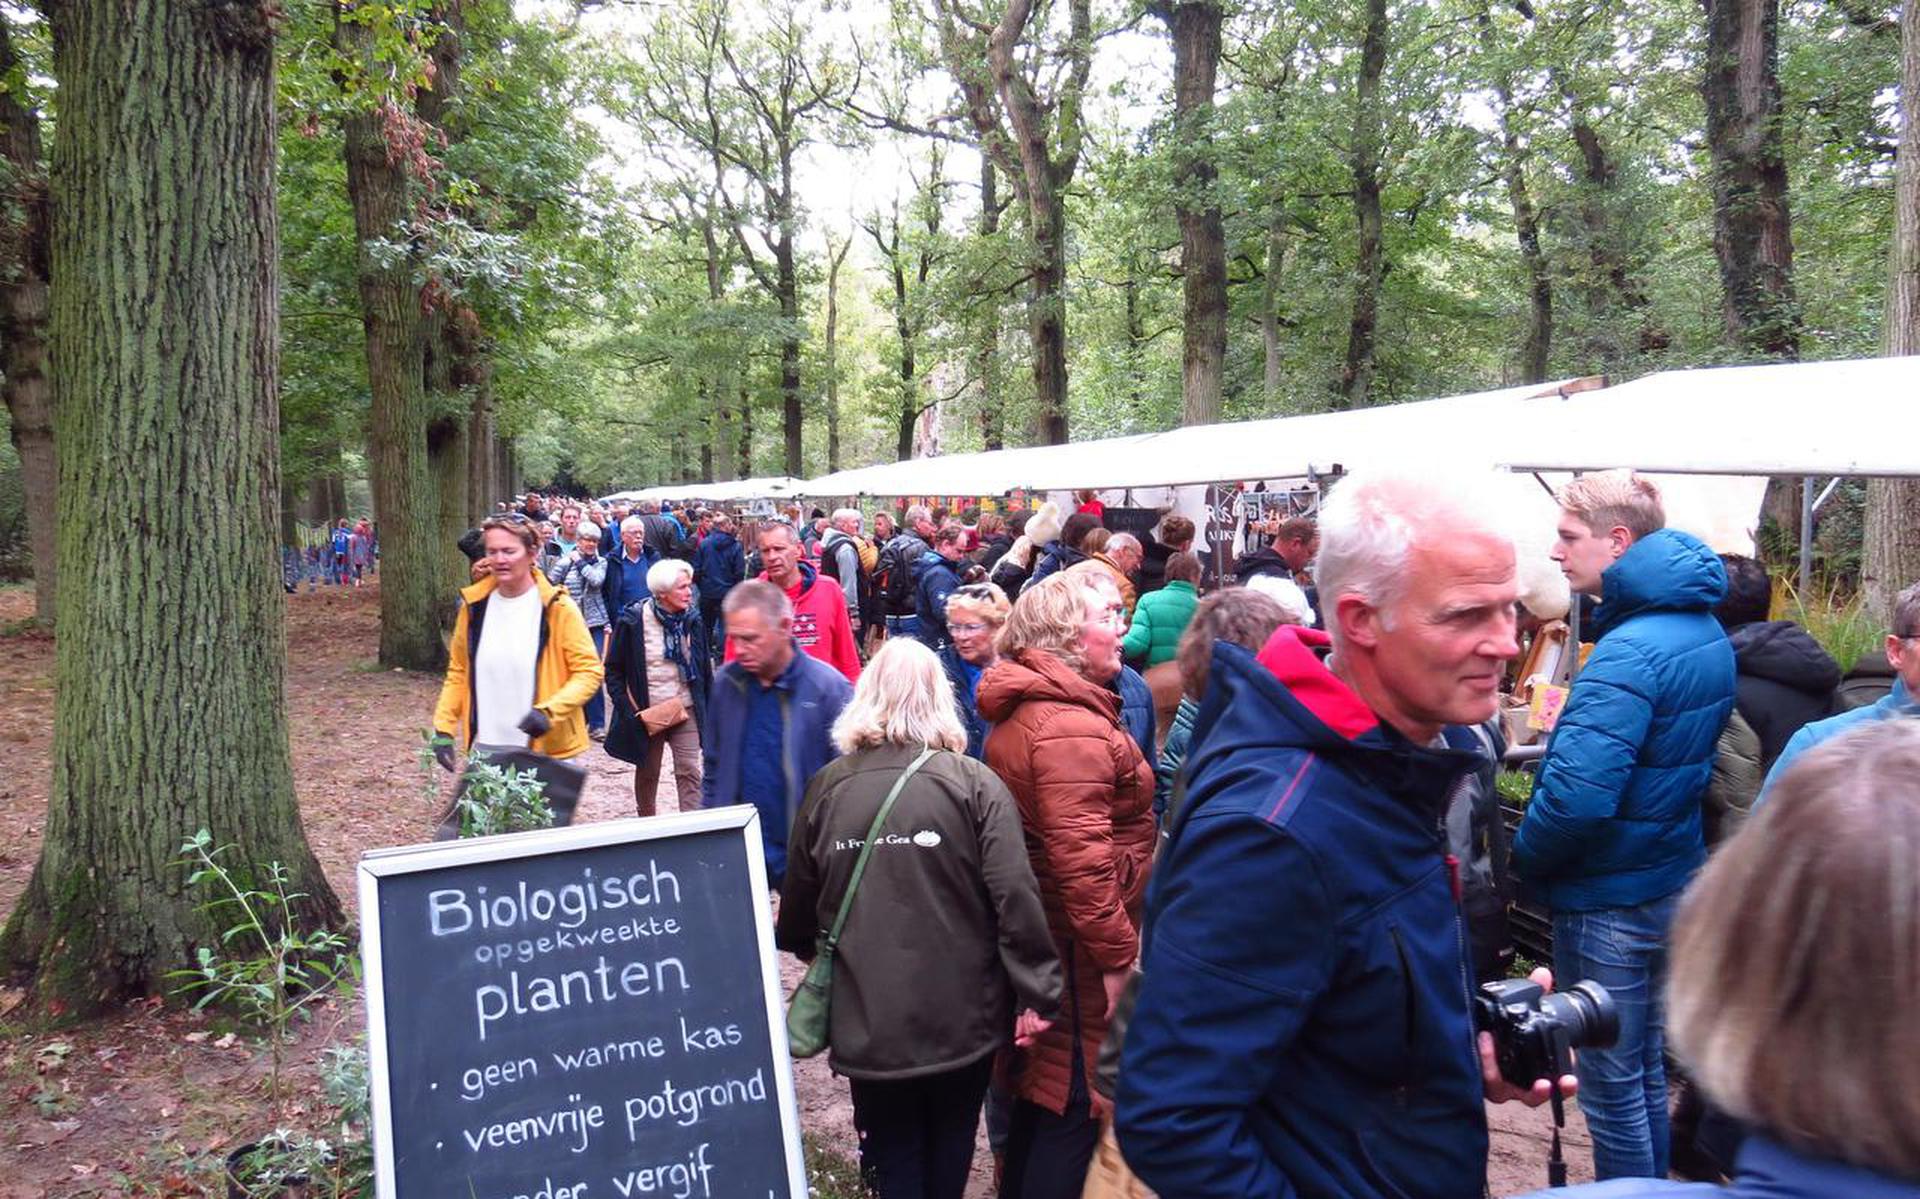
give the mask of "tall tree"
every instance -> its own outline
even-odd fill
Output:
[[[1900,138],[1896,158],[1895,219],[1885,346],[1888,355],[1920,355],[1920,3],[1907,0],[1901,14]],[[1893,599],[1903,587],[1920,580],[1920,480],[1871,480],[1867,488],[1863,577],[1869,604],[1884,618],[1890,614]],[[1897,411],[1909,416],[1917,406],[1911,396]]]
[[[1715,252],[1719,263],[1726,341],[1743,354],[1789,359],[1798,358],[1801,319],[1794,293],[1788,170],[1782,140],[1782,97],[1778,66],[1780,0],[1701,0],[1707,21],[1706,56],[1701,82],[1712,171]]]
[[[1490,12],[1483,8],[1478,15],[1483,50],[1497,105],[1500,138],[1496,161],[1505,183],[1528,292],[1528,317],[1521,349],[1521,375],[1524,382],[1541,382],[1547,380],[1553,336],[1552,275],[1541,242],[1540,221],[1527,176],[1530,153],[1520,130],[1522,115],[1514,95],[1513,70],[1500,45]]]
[[[940,401],[923,396],[917,363],[922,333],[929,318],[928,285],[939,251],[943,155],[936,145],[928,178],[916,188],[912,211],[903,216],[898,197],[886,217],[876,213],[862,223],[883,258],[890,285],[889,297],[898,345],[894,402],[896,458],[903,461],[913,457],[915,430],[923,414]]]
[[[382,39],[375,11],[341,1],[336,8],[336,48],[348,67],[351,106],[344,122],[344,153],[357,242],[356,270],[372,404],[368,431],[369,473],[381,544],[379,662],[384,665],[432,672],[445,664],[440,615],[445,604],[444,557],[436,489],[427,436],[431,413],[426,384],[426,340],[421,318],[418,247],[408,228],[417,208],[417,193],[431,169],[424,122],[395,99],[401,89],[389,81],[405,76],[392,45]]]
[[[1218,0],[1155,1],[1150,10],[1168,26],[1174,49],[1174,164],[1175,212],[1181,231],[1184,304],[1182,398],[1182,424],[1214,423],[1220,419],[1228,316],[1226,241],[1220,206],[1212,191],[1216,174],[1212,131],[1216,77],[1222,49],[1223,10]]]
[[[52,792],[41,857],[0,942],[0,962],[32,973],[33,994],[47,1013],[78,1016],[130,995],[158,991],[168,971],[191,966],[196,946],[217,946],[220,932],[177,862],[180,841],[200,827],[235,847],[236,861],[287,866],[300,917],[337,927],[343,914],[306,842],[295,800],[286,720],[284,615],[276,562],[259,532],[277,526],[278,245],[272,4],[126,5],[106,0],[66,0],[50,8],[61,109],[54,144],[51,351],[56,403],[62,581],[56,669]],[[123,496],[141,521],[137,536],[97,538],[98,496]],[[155,569],[154,562],[218,564],[204,569]]]
[[[839,297],[841,269],[853,242],[850,234],[836,246],[832,238],[828,239],[828,261],[827,303],[824,336],[826,385],[827,469],[830,474],[839,471],[841,458],[840,429],[840,367],[838,355]]]
[[[1389,32],[1386,0],[1367,0],[1349,151],[1354,214],[1358,240],[1352,279],[1352,302],[1345,361],[1338,380],[1336,408],[1363,407],[1370,402],[1375,367],[1379,295],[1384,271],[1383,228],[1380,179],[1384,125],[1382,90]]]
[[[1010,0],[995,19],[987,7],[971,12],[962,0],[932,0],[943,58],[959,89],[983,149],[1010,178],[1025,209],[1030,251],[1029,335],[1040,443],[1063,444],[1069,440],[1067,345],[1067,190],[1078,168],[1085,139],[1084,92],[1091,68],[1094,38],[1090,0],[1066,0],[1066,28],[1054,36],[1044,27],[1052,6],[1038,6],[1031,0]]]
[[[39,112],[26,92],[27,66],[14,49],[10,19],[0,15],[0,164],[0,371],[12,442],[19,457],[34,569],[36,618],[43,623],[53,622],[56,602],[57,542],[55,499],[57,470],[47,341],[50,237],[48,183],[43,155]]]
[[[1004,449],[1004,417],[1000,394],[999,358],[1001,313],[999,293],[988,289],[977,289],[972,294],[973,324],[976,329],[973,367],[983,451]],[[983,152],[980,164],[980,208],[976,228],[978,241],[990,254],[1000,231],[1001,203],[998,196],[997,173],[993,157]]]

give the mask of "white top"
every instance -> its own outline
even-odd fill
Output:
[[[647,684],[649,704],[659,704],[680,695],[685,690],[683,677],[678,664],[666,657],[664,630],[654,611],[652,602],[648,602],[643,608],[641,625],[644,639]]]
[[[476,714],[474,742],[483,746],[526,748],[530,738],[516,727],[533,704],[540,625],[543,613],[538,586],[531,586],[519,596],[508,598],[496,590],[487,602],[476,654],[470,666],[474,683]]]

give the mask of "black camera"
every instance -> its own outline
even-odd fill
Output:
[[[1529,1088],[1540,1079],[1556,1080],[1573,1072],[1573,1049],[1612,1046],[1619,1036],[1619,1017],[1615,1003],[1603,987],[1591,981],[1580,981],[1561,993],[1545,994],[1541,986],[1523,978],[1484,983],[1475,997],[1475,1028],[1492,1033],[1501,1076],[1520,1088]]]

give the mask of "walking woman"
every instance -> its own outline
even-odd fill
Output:
[[[964,584],[948,595],[945,614],[950,641],[938,653],[955,696],[957,711],[966,734],[965,751],[970,758],[982,759],[988,726],[977,707],[976,690],[984,671],[998,661],[997,639],[1011,606],[1004,592],[991,582]]]
[[[999,639],[1002,659],[984,674],[976,694],[981,714],[995,725],[986,742],[986,761],[1014,793],[1054,943],[1066,971],[1062,1017],[1038,1038],[1018,1070],[1001,1199],[1078,1199],[1106,1105],[1093,1091],[1092,1074],[1110,1016],[1139,950],[1139,927],[1155,836],[1152,810],[1153,776],[1135,739],[1121,723],[1121,698],[1108,687],[1119,675],[1126,612],[1110,588],[1086,573],[1065,572],[1028,586],[1014,605]]]
[[[671,749],[678,811],[697,809],[703,780],[702,736],[713,669],[705,623],[695,602],[694,569],[687,561],[669,558],[655,563],[645,574],[651,598],[630,603],[616,622],[607,658],[608,690],[612,698],[613,721],[604,746],[611,756],[635,764],[634,790],[637,815],[655,816],[663,755]]]
[[[540,543],[533,525],[518,513],[490,517],[481,527],[488,574],[462,590],[450,647],[450,659],[434,717],[434,754],[449,772],[457,767],[456,745],[486,753],[529,749],[548,758],[573,759],[589,746],[582,706],[601,686],[603,670],[580,611],[566,591],[549,582],[533,568]]]
[[[776,929],[778,947],[811,960],[821,931],[834,925],[864,841],[879,837],[856,886],[835,956],[829,1041],[831,1069],[849,1078],[865,1182],[880,1199],[960,1199],[966,1188],[981,1105],[996,1052],[1018,1037],[1028,1039],[1045,1027],[1061,996],[1060,971],[1012,797],[993,772],[961,752],[966,742],[941,665],[932,651],[910,638],[890,639],[869,663],[832,732],[841,756],[815,774],[796,818]],[[897,785],[899,796],[878,830],[874,820]]]

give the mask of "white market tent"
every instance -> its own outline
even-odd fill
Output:
[[[788,497],[811,493],[803,480],[785,476],[773,476],[725,482],[673,484],[619,492],[601,498],[606,501],[679,500],[707,502],[725,502]]]

